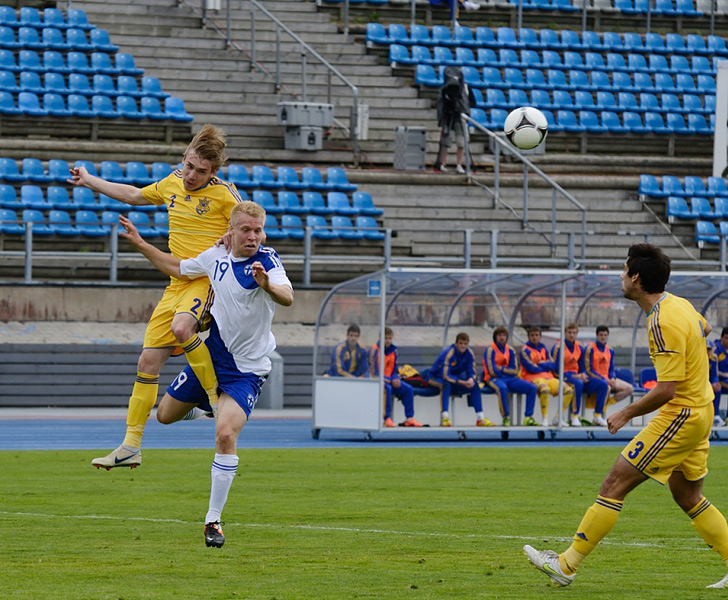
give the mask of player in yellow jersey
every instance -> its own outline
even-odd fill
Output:
[[[225,136],[221,130],[208,124],[197,133],[186,149],[181,167],[157,183],[141,188],[131,185],[107,181],[92,175],[82,166],[71,170],[70,183],[86,187],[133,206],[148,205],[166,205],[169,217],[169,248],[173,256],[182,259],[194,257],[210,247],[227,231],[231,208],[242,199],[234,185],[220,179],[215,175],[225,161]],[[160,371],[167,359],[181,347],[190,365],[208,394],[211,406],[215,409],[217,402],[217,381],[208,350],[197,334],[212,302],[209,280],[205,277],[188,281],[172,278],[147,325],[143,349],[137,364],[137,376],[129,402],[126,435],[121,445],[105,457],[93,459],[92,466],[108,468],[126,466],[133,468],[141,464],[141,440],[148,417],[157,400]]]
[[[723,515],[702,494],[703,481],[708,472],[707,461],[713,417],[713,392],[709,379],[709,366],[704,343],[712,328],[687,300],[663,291],[670,274],[670,259],[658,247],[643,243],[631,246],[621,276],[623,296],[636,302],[647,315],[649,350],[657,375],[657,385],[638,400],[607,418],[610,433],[614,434],[633,418],[659,410],[658,414],[626,446],[603,482],[595,503],[587,510],[568,549],[560,554],[550,550],[539,551],[528,545],[524,546],[525,555],[535,567],[549,576],[554,585],[567,586],[573,581],[576,571],[586,557],[611,530],[616,522],[627,494],[649,478],[661,484],[668,483],[674,500],[690,518],[693,526],[709,546],[728,564],[728,525]],[[720,581],[707,587],[728,589],[728,574]]]

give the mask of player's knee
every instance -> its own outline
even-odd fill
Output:
[[[224,426],[216,432],[216,450],[221,453],[229,453],[231,449],[235,449],[236,440],[237,436],[233,430]]]
[[[186,322],[174,323],[174,321],[171,327],[171,331],[175,338],[179,343],[183,343],[187,341],[196,333],[196,329]]]

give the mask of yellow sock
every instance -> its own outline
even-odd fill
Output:
[[[550,394],[548,391],[539,395],[540,402],[542,413],[542,417],[544,420],[548,418],[548,413]]]
[[[156,402],[158,391],[159,376],[150,375],[141,372],[137,372],[137,376],[129,402],[127,421],[127,430],[123,443],[135,447],[140,447],[145,426],[150,413]]]
[[[182,344],[188,363],[195,373],[202,386],[206,391],[211,405],[216,404],[218,399],[217,392],[218,385],[216,376],[209,351],[207,347],[197,334],[195,334]]]
[[[624,502],[599,496],[596,501],[587,511],[578,527],[571,546],[559,556],[561,566],[565,574],[569,575],[574,573],[586,557],[611,530],[615,524]]]
[[[722,557],[728,567],[728,525],[723,514],[704,497],[703,497],[699,503],[687,513],[691,520],[693,526],[708,545]]]

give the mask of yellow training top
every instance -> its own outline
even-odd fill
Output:
[[[232,207],[242,199],[234,185],[215,176],[203,187],[193,191],[184,190],[181,170],[177,169],[167,177],[156,183],[143,187],[142,192],[145,199],[158,206],[167,205],[169,220],[169,248],[173,256],[182,259],[194,257],[211,247],[215,241],[227,231]]]
[[[704,331],[706,323],[704,317],[697,312],[688,300],[666,292],[649,313],[647,317],[649,348],[650,355],[655,367],[658,381],[675,381],[677,384],[675,396],[666,406],[697,407],[705,406],[713,401],[714,395],[709,379],[709,368]]]

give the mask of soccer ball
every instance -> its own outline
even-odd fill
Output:
[[[510,112],[505,121],[504,126],[504,131],[506,136],[511,143],[520,149],[527,150],[535,148],[541,144],[545,139],[548,131],[548,123],[543,113],[539,110],[533,107],[520,107]]]

